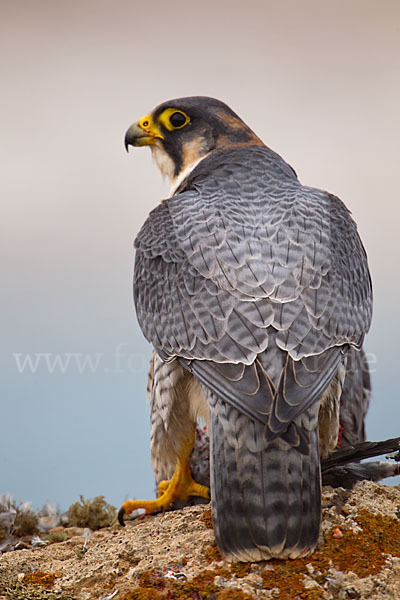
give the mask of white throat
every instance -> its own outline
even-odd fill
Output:
[[[169,199],[173,196],[178,188],[181,184],[189,175],[193,170],[208,154],[206,154],[195,161],[182,170],[180,174],[176,177],[171,179],[171,186],[169,194]]]
[[[181,184],[198,164],[209,154],[207,153],[196,159],[190,160],[190,153],[188,157],[189,160],[182,170],[179,175],[175,177],[174,174],[175,166],[173,161],[161,145],[156,142],[156,143],[151,146],[152,155],[154,160],[161,172],[163,178],[167,178],[170,180],[171,186],[168,198],[173,196],[178,188]]]
[[[163,148],[163,147],[157,143],[157,142],[150,146],[153,158],[155,162],[160,170],[164,179],[167,177],[172,180],[174,172],[174,164],[172,160],[168,154]]]

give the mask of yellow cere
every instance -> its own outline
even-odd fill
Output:
[[[181,110],[173,108],[168,108],[163,111],[159,117],[160,122],[167,130],[172,131],[177,129],[181,129],[187,125],[190,121],[189,116]]]
[[[156,138],[165,139],[161,133],[155,125],[151,115],[149,114],[142,118],[138,121],[137,125],[143,130],[152,138]]]

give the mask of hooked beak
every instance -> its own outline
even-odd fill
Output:
[[[125,137],[125,147],[127,152],[129,152],[129,146],[138,146],[153,145],[156,141],[156,139],[165,139],[155,127],[146,126],[142,126],[141,123],[142,119],[132,125],[127,131]]]

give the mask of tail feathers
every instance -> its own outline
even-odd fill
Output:
[[[251,449],[243,440],[243,414],[236,420],[234,410],[230,410],[229,422],[224,422],[218,417],[218,409],[211,411],[211,488],[214,528],[219,548],[231,559],[243,561],[257,561],[274,557],[285,558],[294,558],[307,555],[315,548],[319,534],[321,511],[320,468],[317,431],[302,430],[308,436],[309,452],[305,455],[278,438],[268,443],[263,441],[264,426],[249,419],[246,428],[252,438]],[[255,445],[262,449],[254,451]],[[258,439],[258,443],[254,444],[254,439]],[[235,438],[238,443],[231,443]]]

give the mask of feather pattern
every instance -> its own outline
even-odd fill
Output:
[[[221,549],[238,560],[260,560],[271,556],[292,557],[307,555],[317,542],[320,518],[320,469],[318,433],[319,400],[326,397],[335,410],[342,388],[338,383],[338,373],[346,369],[347,357],[360,348],[371,320],[372,294],[366,256],[355,224],[342,201],[327,192],[301,185],[292,169],[279,156],[264,146],[243,146],[213,152],[193,169],[174,196],[153,209],[137,237],[134,282],[134,297],[140,327],[154,347],[152,391],[152,454],[155,471],[169,477],[172,458],[178,451],[180,435],[193,420],[187,403],[181,401],[193,381],[197,382],[196,395],[206,399],[211,412],[211,485],[215,533]],[[165,447],[169,458],[159,463]]]
[[[282,159],[265,147],[243,148],[220,151],[205,159],[191,173],[182,191],[154,209],[136,239],[135,300],[139,321],[146,336],[163,355],[220,362],[252,364],[257,356],[267,348],[271,326],[277,331],[276,344],[296,360],[348,343],[360,346],[371,319],[372,296],[366,256],[354,222],[342,202],[326,192],[301,185],[290,170],[282,170]]]

